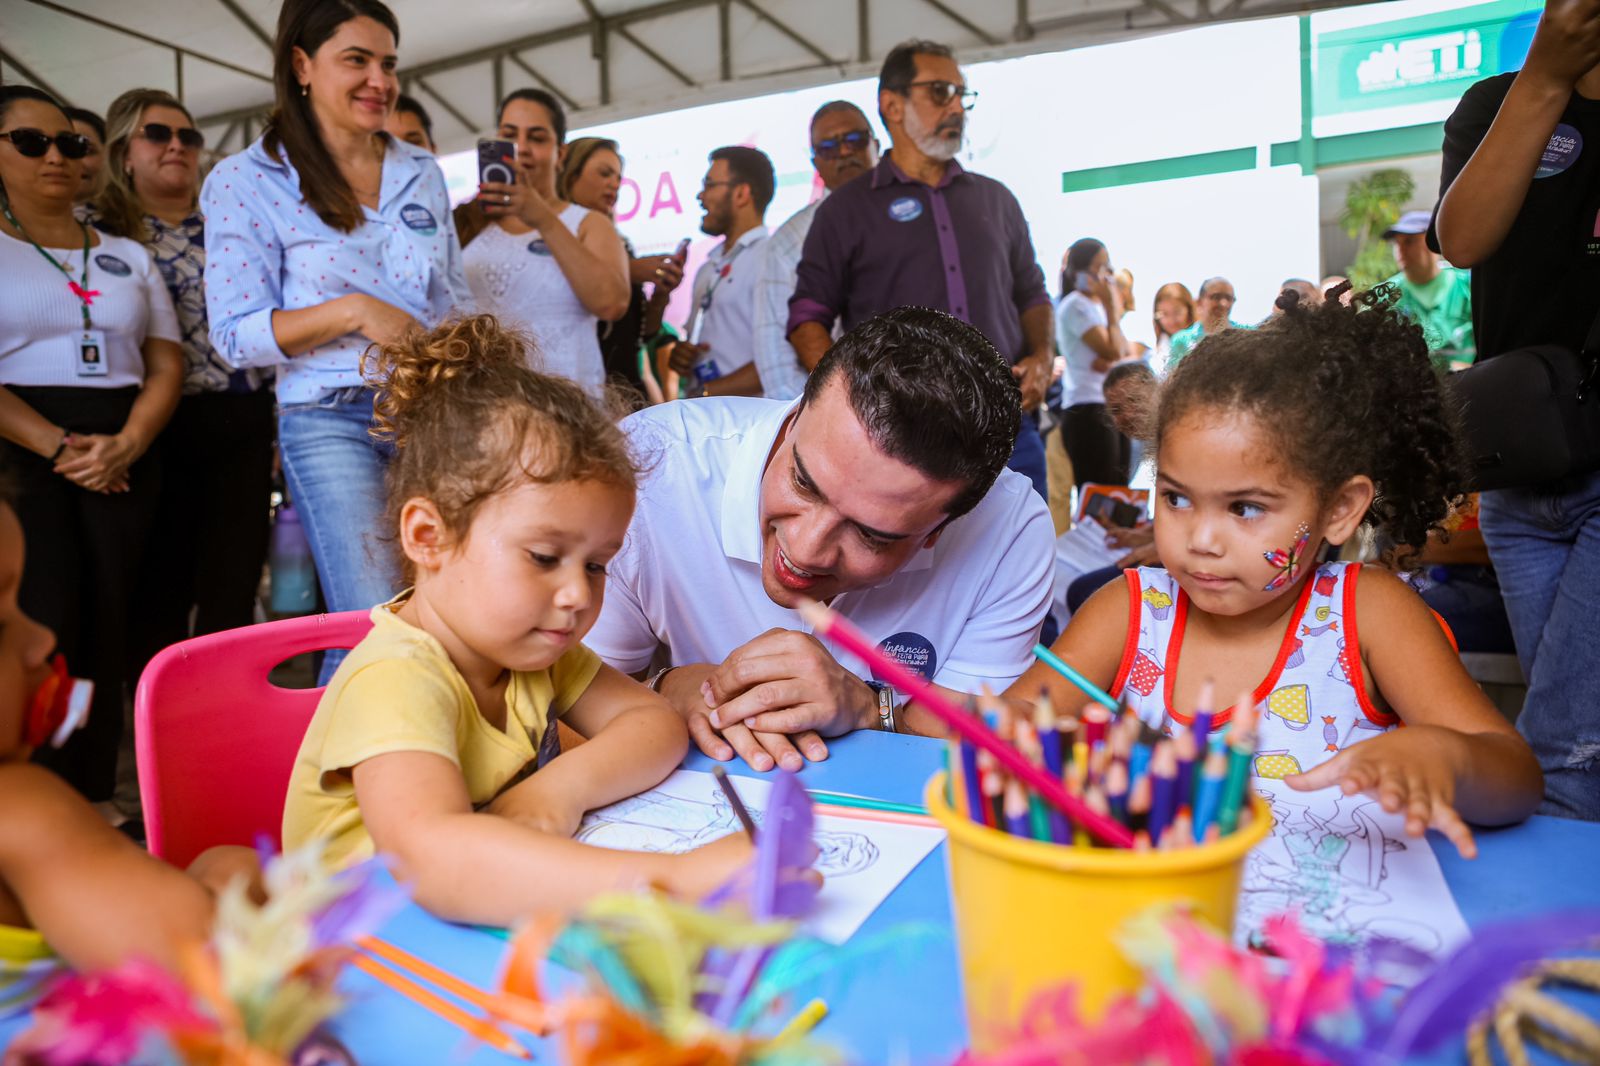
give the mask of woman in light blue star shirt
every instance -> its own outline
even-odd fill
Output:
[[[275,48],[276,109],[263,138],[215,167],[201,193],[207,229],[206,297],[212,345],[232,366],[278,366],[279,446],[288,485],[307,529],[327,605],[333,611],[368,609],[399,591],[382,532],[384,452],[370,437],[373,393],[362,384],[361,357],[370,344],[388,342],[418,324],[433,327],[455,307],[470,305],[443,176],[431,156],[382,132],[399,90],[395,71],[398,24],[380,0],[287,0],[281,11]]]

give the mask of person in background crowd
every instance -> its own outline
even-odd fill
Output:
[[[1057,344],[1066,361],[1069,384],[1064,403],[1063,440],[1078,484],[1125,485],[1129,480],[1130,442],[1110,421],[1102,388],[1108,370],[1131,357],[1121,326],[1123,312],[1121,292],[1114,279],[1108,251],[1098,239],[1082,238],[1069,247],[1061,277],[1062,297],[1056,312]]]
[[[761,396],[762,385],[754,358],[756,293],[764,244],[769,236],[763,217],[775,191],[775,175],[769,157],[755,148],[728,145],[714,150],[698,198],[703,210],[702,232],[724,238],[697,270],[692,287],[693,301],[685,339],[673,343],[668,356],[672,373],[687,378],[691,394]],[[668,397],[676,395],[675,386],[662,382]]]
[[[104,184],[104,160],[106,141],[106,123],[98,114],[85,108],[67,107],[65,111],[74,131],[84,136],[89,141],[89,150],[82,160],[82,177],[75,201],[80,204],[90,203],[97,198]]]
[[[1121,299],[1123,315],[1121,326],[1129,358],[1137,360],[1145,360],[1154,346],[1149,333],[1135,319],[1130,322],[1128,317],[1138,311],[1134,294],[1135,277],[1128,268],[1119,268],[1114,272],[1113,280]]]
[[[182,399],[153,452],[162,472],[161,494],[138,595],[142,619],[133,665],[140,666],[161,648],[191,636],[251,625],[268,542],[275,418],[270,369],[234,369],[212,349],[204,294],[205,224],[198,207],[200,155],[205,138],[182,103],[162,89],[134,89],[119,96],[108,109],[107,185],[96,205],[96,225],[104,231],[144,244],[159,271],[176,310],[185,364]]]
[[[201,196],[207,243],[205,287],[212,346],[232,367],[278,367],[279,449],[286,480],[310,542],[325,600],[330,611],[367,609],[394,596],[399,580],[383,544],[384,475],[389,453],[372,438],[374,392],[363,383],[361,367],[366,348],[444,319],[455,307],[470,305],[443,175],[431,155],[383,133],[396,97],[398,23],[381,0],[284,0],[274,47],[275,109],[263,136],[248,148],[221,161],[206,179]],[[329,654],[322,665],[325,681],[343,655]]]
[[[1399,288],[1398,309],[1420,325],[1436,363],[1449,369],[1461,369],[1472,364],[1476,354],[1472,317],[1471,279],[1469,272],[1442,264],[1437,256],[1427,245],[1426,233],[1432,217],[1431,210],[1408,211],[1382,234],[1391,241],[1400,271],[1385,281]]]
[[[1196,308],[1194,298],[1186,286],[1178,282],[1169,282],[1159,288],[1153,301],[1152,322],[1155,336],[1153,366],[1164,370],[1169,363],[1172,338],[1192,326],[1196,318]]]
[[[385,124],[385,129],[391,136],[436,155],[437,149],[433,137],[433,125],[430,115],[418,99],[401,92],[396,99],[396,103]]]
[[[1201,284],[1197,301],[1197,319],[1192,325],[1172,338],[1167,367],[1169,371],[1205,336],[1230,328],[1247,328],[1230,318],[1237,299],[1232,283],[1226,278],[1212,277]]]
[[[465,246],[463,257],[467,279],[480,311],[495,313],[504,323],[528,331],[536,341],[537,369],[573,380],[594,397],[602,394],[605,377],[596,323],[624,317],[629,299],[627,255],[608,215],[562,198],[557,189],[557,171],[567,128],[565,112],[554,96],[539,88],[512,91],[499,106],[496,137],[516,144],[516,182],[482,184],[476,201],[487,223]]]
[[[1024,415],[1010,467],[1026,474],[1042,497],[1048,494],[1045,455],[1035,416],[1052,377],[1051,303],[1022,212],[1014,196],[998,181],[965,171],[955,159],[963,144],[967,112],[976,102],[949,47],[916,39],[896,46],[885,59],[878,82],[879,115],[891,137],[891,149],[867,179],[844,186],[819,208],[804,247],[788,322],[789,338],[803,367],[814,367],[831,342],[831,329],[840,320],[846,330],[874,315],[899,306],[924,306],[943,310],[978,327],[1010,364],[1021,385]]]
[[[1332,292],[1337,287],[1346,283],[1348,279],[1340,275],[1329,275],[1321,280],[1318,287],[1324,301],[1328,293]],[[1349,305],[1354,295],[1354,288],[1344,290],[1340,297],[1341,302],[1345,305]]]
[[[1323,293],[1319,291],[1314,283],[1306,279],[1298,278],[1291,278],[1281,282],[1279,293],[1294,292],[1303,305],[1313,307],[1323,302]],[[1281,308],[1275,302],[1272,315],[1281,314]]]
[[[1600,250],[1593,236],[1600,171],[1600,0],[1552,0],[1546,3],[1523,69],[1481,81],[1468,89],[1445,126],[1440,200],[1435,213],[1435,249],[1457,266],[1471,270],[1473,316],[1478,362],[1525,346],[1555,344],[1580,352],[1600,306]],[[1545,794],[1540,813],[1600,820],[1600,674],[1594,670],[1592,600],[1600,582],[1600,470],[1577,470],[1554,483],[1484,492],[1480,498],[1480,526],[1497,574],[1529,691],[1517,724],[1544,770]]]
[[[813,163],[823,194],[784,222],[766,242],[758,284],[755,324],[755,359],[765,397],[789,400],[801,395],[810,370],[800,362],[787,337],[788,304],[796,283],[796,272],[804,242],[821,201],[835,189],[877,166],[879,147],[868,120],[856,105],[839,99],[822,104],[812,116],[809,132]]]
[[[41,759],[115,821],[122,817],[111,806],[124,719],[130,609],[159,490],[160,467],[147,454],[177,403],[184,373],[179,330],[166,287],[143,245],[99,232],[76,218],[74,208],[88,143],[50,96],[29,86],[0,86],[0,271],[7,297],[0,304],[0,433],[18,484],[17,510],[31,555],[17,598],[22,610],[53,630],[73,672],[96,683],[88,725]]]
[[[629,263],[630,300],[626,313],[615,321],[601,321],[597,327],[607,383],[630,391],[632,407],[663,400],[653,369],[654,348],[677,335],[663,325],[663,316],[670,296],[682,279],[682,262],[674,255],[638,257],[625,235],[621,240]],[[616,202],[623,175],[624,164],[615,140],[588,136],[567,144],[557,182],[557,196],[614,219]],[[644,284],[654,285],[648,300],[644,292]]]

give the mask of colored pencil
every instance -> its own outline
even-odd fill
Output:
[[[1106,774],[1105,785],[1105,792],[1112,815],[1126,825],[1128,818],[1128,768],[1124,763],[1114,761]]]
[[[1026,794],[1020,783],[1013,779],[1006,783],[1004,794],[1004,810],[1006,830],[1012,836],[1027,839],[1032,837]]]
[[[799,612],[812,629],[874,667],[881,678],[910,696],[959,735],[990,751],[1003,767],[1103,842],[1118,847],[1130,847],[1133,839],[1127,829],[1108,817],[1092,812],[1067,792],[1062,783],[1027,762],[1020,754],[954,704],[924,678],[887,655],[849,621],[818,602],[808,600],[800,605]]]
[[[930,815],[907,814],[900,812],[838,806],[817,812],[817,817],[833,817],[893,824],[938,827],[940,823]]]
[[[1113,698],[1056,655],[1042,644],[1036,644],[1033,650],[1034,656],[1060,674],[1084,693],[1113,714],[1119,713],[1120,707]]]
[[[533,1058],[531,1052],[490,1021],[471,1014],[416,982],[397,969],[392,968],[371,955],[358,955],[351,957],[351,964],[416,1004],[464,1031],[474,1038],[506,1054],[525,1060]]]
[[[1194,834],[1197,842],[1203,840],[1208,830],[1214,825],[1226,777],[1228,761],[1225,749],[1214,747],[1206,755],[1197,784],[1194,811]]]
[[[715,764],[712,769],[713,776],[724,795],[750,841],[754,843],[756,836],[756,826],[723,767]]]
[[[1083,730],[1083,739],[1092,749],[1095,744],[1105,739],[1106,734],[1111,716],[1103,707],[1095,706],[1086,707],[1082,717]]]
[[[1163,842],[1163,847],[1171,851],[1194,846],[1193,822],[1190,811],[1186,806],[1179,810],[1166,831]]]
[[[919,804],[895,802],[850,794],[819,790],[809,790],[809,794],[814,803],[824,806],[841,806],[909,814],[927,814],[926,808]]]
[[[1065,764],[1062,756],[1061,735],[1057,730],[1052,707],[1047,694],[1042,689],[1040,698],[1035,707],[1035,725],[1045,770],[1056,780],[1062,780]],[[1047,813],[1051,838],[1060,844],[1071,841],[1071,826],[1065,815],[1052,808]]]
[[[1204,753],[1208,743],[1210,730],[1214,717],[1214,683],[1208,679],[1203,682],[1191,724],[1191,732],[1196,742],[1197,753]]]
[[[984,813],[984,800],[978,768],[978,751],[970,742],[964,740],[959,742],[960,764],[966,803],[969,817],[978,824],[986,824]]]
[[[1151,842],[1159,846],[1165,832],[1176,813],[1177,805],[1176,781],[1177,777],[1177,764],[1176,755],[1170,742],[1164,742],[1157,746],[1152,757],[1149,777],[1152,781],[1149,820],[1147,828]]]
[[[1189,806],[1193,803],[1194,773],[1197,760],[1202,749],[1196,747],[1194,735],[1187,731],[1179,730],[1174,736],[1172,742],[1177,759],[1176,802],[1179,807]]]
[[[1240,811],[1244,803],[1255,745],[1254,727],[1256,712],[1253,692],[1242,696],[1234,708],[1228,739],[1228,757],[1227,772],[1220,799],[1216,821],[1220,834],[1225,836],[1235,831],[1239,822]]]
[[[821,999],[811,999],[773,1038],[776,1043],[802,1039],[824,1019],[828,1012],[827,1004]]]

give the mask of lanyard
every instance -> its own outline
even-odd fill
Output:
[[[0,210],[7,222],[11,224],[34,249],[67,278],[69,288],[80,303],[83,327],[86,332],[91,328],[90,306],[94,297],[99,296],[100,292],[87,289],[90,242],[89,227],[80,220],[79,224],[83,234],[83,257],[81,281],[73,281],[68,266],[57,260],[31,237],[15,217],[8,202],[0,198]]]
[[[739,243],[723,261],[718,268],[699,304],[700,312],[702,317],[710,310],[715,292],[731,272],[731,268],[734,262],[751,244],[747,243]]]

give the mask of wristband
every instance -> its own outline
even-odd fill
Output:
[[[645,687],[658,695],[661,694],[660,690],[662,681],[666,675],[677,667],[669,666],[659,670],[650,677],[645,683]]]
[[[53,463],[58,460],[61,455],[69,445],[72,439],[72,434],[68,431],[63,431],[61,440],[57,448],[49,457],[47,461]]]

